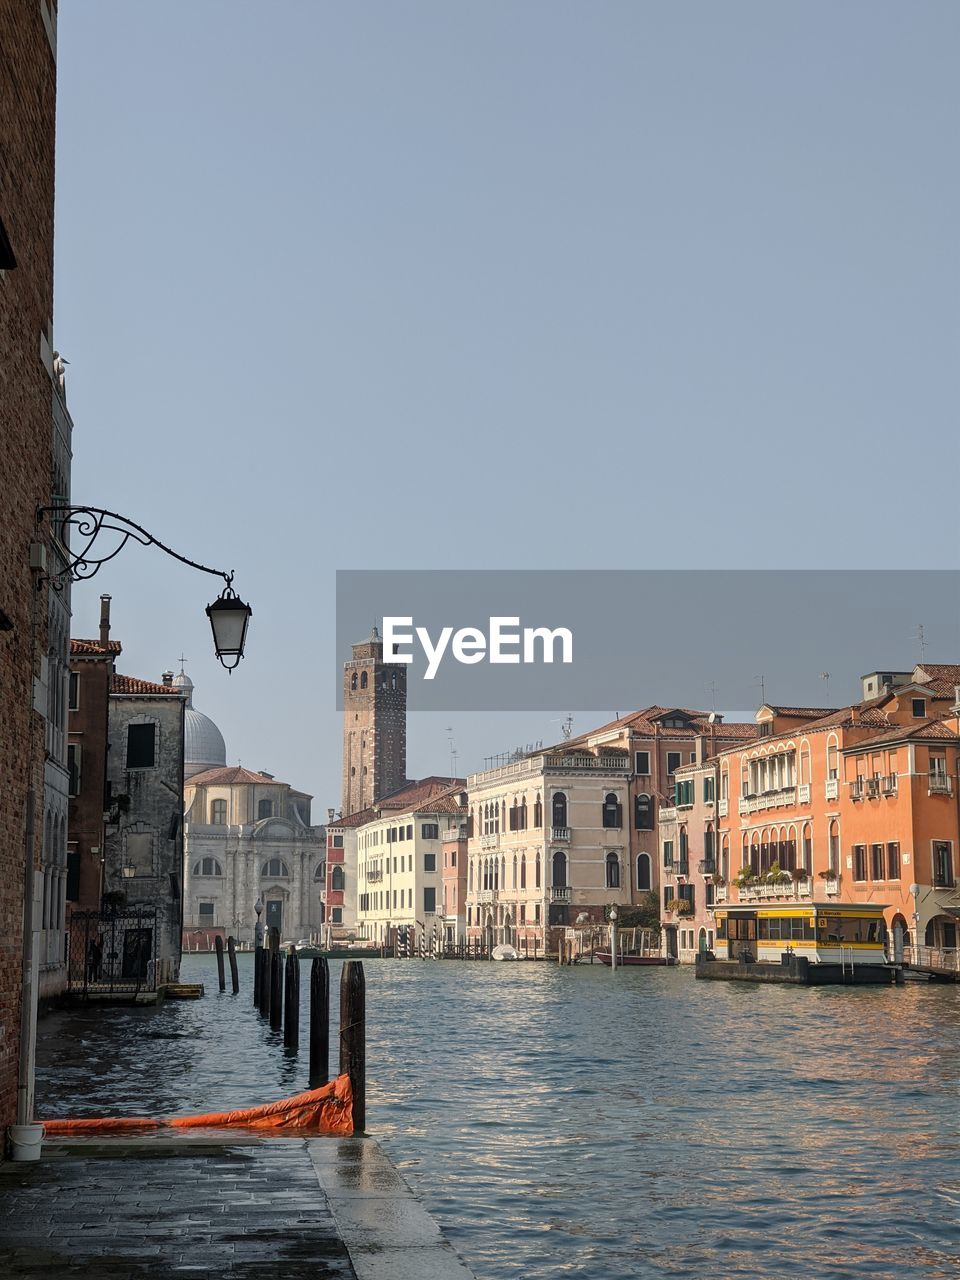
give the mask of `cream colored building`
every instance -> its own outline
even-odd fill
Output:
[[[407,786],[360,814],[356,832],[357,886],[357,937],[381,944],[391,945],[397,928],[412,928],[431,939],[435,928],[441,938],[444,934],[442,835],[451,825],[460,828],[464,781],[456,779],[431,777]]]
[[[627,752],[575,746],[534,754],[468,777],[469,827],[467,897],[467,939],[481,938],[488,947],[503,943],[553,952],[565,929],[585,922],[602,923],[606,907],[631,903],[633,888],[630,866],[628,811],[631,770]]]

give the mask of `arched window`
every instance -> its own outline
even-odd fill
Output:
[[[650,795],[640,792],[635,799],[635,826],[637,830],[653,830],[653,808]]]
[[[211,814],[210,821],[212,825],[226,825],[226,817],[227,803],[225,799],[214,799],[211,803],[210,810]]]
[[[539,889],[541,886],[541,855],[537,851],[535,863],[535,888]]]
[[[506,858],[504,854],[501,859],[500,868],[500,876],[499,887],[506,889]]]
[[[273,816],[273,801],[269,799],[261,799],[258,803],[258,820],[262,820]]]
[[[330,881],[330,889],[336,891],[343,891],[345,888],[345,872],[343,867],[339,865],[334,865],[331,870]]]
[[[518,860],[516,855],[514,853],[512,867],[512,888],[516,889],[518,885]]]
[[[325,863],[321,861],[317,865],[314,872],[314,881],[322,883],[325,881]]]
[[[356,672],[353,672],[351,678],[351,690],[356,691],[358,684],[358,676]]]
[[[520,889],[526,889],[527,885],[527,870],[526,855],[521,853],[520,866]]]
[[[556,792],[552,799],[552,824],[554,828],[566,828],[568,824],[567,821],[567,798],[565,794],[561,792]]]
[[[518,830],[527,830],[528,815],[526,795],[522,796],[518,812]]]
[[[622,827],[622,807],[615,793],[610,792],[605,797],[602,810],[602,824],[605,829],[618,829]]]
[[[277,856],[264,862],[261,869],[261,876],[265,878],[289,878],[289,870],[285,862]]]
[[[651,863],[650,856],[646,853],[639,853],[637,860],[637,891],[649,891],[651,888]]]
[[[534,816],[533,827],[537,829],[541,828],[543,824],[543,808],[541,794],[538,792],[535,799],[534,806]]]
[[[360,676],[360,688],[365,690],[368,686],[368,675],[367,671],[363,671]]]
[[[211,876],[218,877],[223,875],[222,867],[219,861],[211,857],[205,857],[200,859],[194,864],[193,871],[193,876]]]
[[[562,888],[567,887],[567,861],[566,856],[563,851],[558,850],[553,853],[552,862],[552,884],[554,888]]]
[[[609,852],[606,856],[605,862],[606,878],[606,888],[620,888],[620,866],[617,854],[613,852]]]

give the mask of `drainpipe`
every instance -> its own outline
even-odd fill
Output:
[[[36,793],[32,785],[28,790],[26,804],[23,921],[22,994],[17,1109],[17,1124],[26,1125],[33,1123],[35,1073],[38,986],[39,982],[39,936],[37,928],[36,878],[35,871],[35,825]]]

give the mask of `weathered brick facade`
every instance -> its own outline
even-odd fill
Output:
[[[56,73],[53,39],[56,5],[0,0],[0,222],[16,263],[0,272],[0,442],[3,459],[3,518],[0,522],[0,1057],[0,1129],[16,1120],[22,977],[24,876],[27,853],[39,865],[44,769],[44,719],[33,707],[33,680],[40,675],[40,655],[46,652],[47,598],[30,573],[30,545],[36,538],[36,508],[50,501],[51,470],[54,148]]]
[[[406,668],[399,664],[384,664],[382,641],[375,627],[370,638],[352,646],[352,660],[344,664],[342,815],[355,813],[402,788],[406,783]]]

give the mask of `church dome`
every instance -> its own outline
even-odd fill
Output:
[[[193,682],[182,669],[174,679],[172,685],[186,694],[184,737],[184,775],[185,779],[206,770],[226,766],[226,751],[224,739],[216,725],[209,717],[196,710],[193,705]]]

